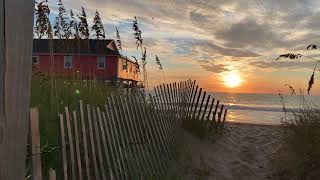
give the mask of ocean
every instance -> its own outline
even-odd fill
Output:
[[[281,124],[281,120],[285,115],[283,108],[283,104],[279,95],[275,94],[260,94],[238,93],[211,93],[213,97],[219,100],[227,106],[228,112],[227,117],[227,121],[232,122],[248,123],[257,124],[269,124],[274,125]],[[306,104],[302,100],[302,96],[294,95],[283,95],[283,97],[287,111],[294,111]],[[320,105],[320,96],[304,96],[306,101],[316,106]]]

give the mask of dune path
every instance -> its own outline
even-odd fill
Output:
[[[187,143],[186,154],[187,152],[186,161],[185,173],[188,176],[185,179],[195,180],[193,179],[232,180],[255,180],[270,179],[271,169],[271,165],[270,156],[278,150],[280,135],[281,132],[279,127],[275,126],[244,124],[228,123],[227,126],[229,131],[213,143],[211,140],[201,140],[187,133],[185,136]]]

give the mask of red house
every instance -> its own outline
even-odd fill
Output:
[[[122,56],[118,51],[117,47],[114,40],[72,39],[54,39],[50,40],[46,39],[34,39],[33,44],[33,55],[32,62],[35,69],[47,75],[63,77],[78,77],[82,79],[97,79],[109,81],[128,81],[137,82],[138,80],[139,65],[135,62]]]

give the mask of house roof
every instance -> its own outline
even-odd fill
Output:
[[[107,40],[84,39],[83,39],[34,39],[33,42],[33,53],[36,54],[44,53],[44,54],[48,53],[52,53],[57,54],[55,53],[64,54],[82,54],[103,55],[115,55],[119,56],[120,55],[115,45],[114,40],[109,39]]]

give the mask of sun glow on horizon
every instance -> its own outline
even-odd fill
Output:
[[[241,77],[240,76],[237,72],[230,72],[230,73],[225,75],[223,81],[224,79],[224,83],[226,87],[233,88],[240,86],[240,85],[242,81]]]

